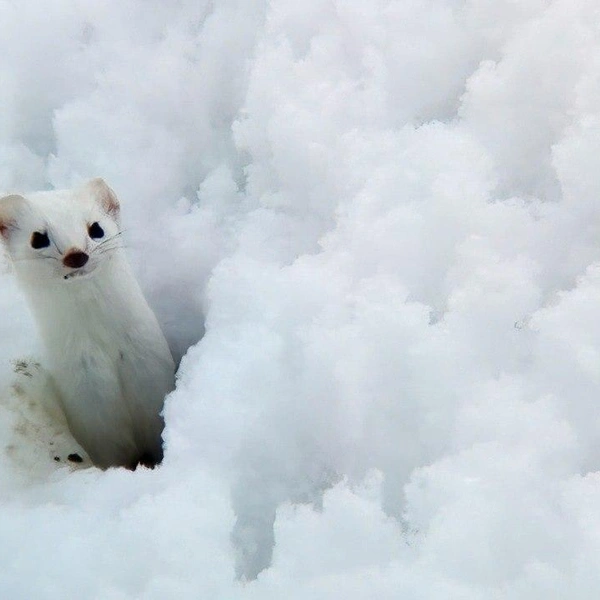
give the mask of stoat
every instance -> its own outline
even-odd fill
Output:
[[[169,348],[156,319],[145,299],[124,254],[119,216],[120,205],[114,193],[102,179],[96,178],[77,189],[8,196],[0,199],[0,236],[12,261],[16,275],[34,314],[46,352],[50,371],[60,395],[60,401],[72,433],[98,467],[122,466],[133,468],[138,464],[154,467],[163,457],[161,433],[164,425],[161,413],[165,395],[174,388],[174,364]]]

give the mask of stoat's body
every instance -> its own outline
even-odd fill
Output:
[[[161,413],[164,397],[174,386],[174,365],[168,346],[155,317],[147,303],[124,255],[119,224],[119,204],[112,190],[99,178],[76,190],[35,193],[27,196],[9,196],[0,200],[0,233],[14,265],[17,276],[34,312],[46,350],[50,369],[60,393],[62,405],[71,431],[96,465],[103,468],[120,465],[133,468],[139,463],[152,466],[162,461],[162,421]]]

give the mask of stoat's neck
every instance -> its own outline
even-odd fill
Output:
[[[148,306],[126,260],[119,256],[113,256],[111,260],[99,266],[90,276],[70,281],[56,281],[43,290],[39,290],[39,284],[35,287],[25,284],[27,294],[44,342],[49,354],[79,352],[91,346],[110,348],[117,345],[123,337],[133,335],[150,320],[154,322],[155,318]]]

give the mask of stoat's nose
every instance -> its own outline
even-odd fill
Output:
[[[63,257],[63,263],[66,267],[73,268],[79,268],[84,266],[88,261],[89,257],[86,253],[79,251],[70,251]]]

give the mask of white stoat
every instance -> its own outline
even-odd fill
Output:
[[[67,421],[73,435],[98,467],[123,466],[134,468],[138,463],[153,467],[162,460],[162,411],[164,396],[174,388],[174,364],[169,348],[152,311],[148,305],[124,255],[119,220],[119,203],[114,193],[99,177],[77,189],[8,196],[0,199],[0,234],[37,322]]]

